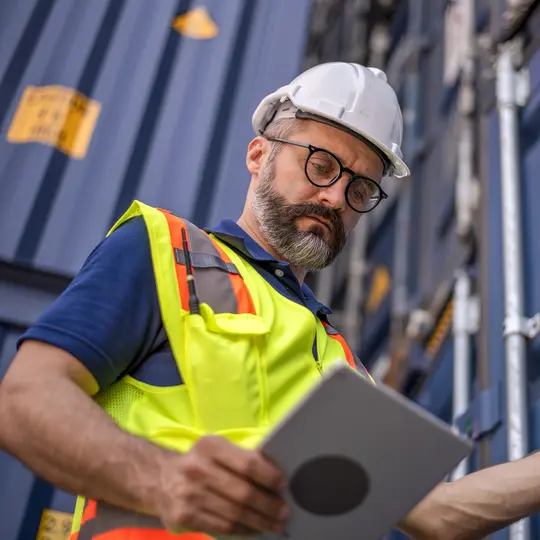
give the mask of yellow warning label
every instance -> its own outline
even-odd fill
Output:
[[[219,33],[219,28],[210,15],[205,7],[202,7],[191,10],[184,14],[179,16],[174,20],[172,25],[174,29],[182,35],[195,39],[206,40],[215,38]]]
[[[70,535],[72,520],[72,514],[46,509],[43,512],[36,540],[68,540]]]
[[[379,266],[375,268],[373,275],[369,295],[366,304],[366,310],[368,313],[372,313],[378,309],[390,291],[391,285],[391,278],[387,268],[383,266]]]
[[[87,97],[73,89],[61,86],[48,86],[40,87],[30,86],[25,89],[7,135],[7,141],[14,143],[23,143],[36,142],[54,147],[71,157],[81,159],[85,157],[101,108],[100,103]]]

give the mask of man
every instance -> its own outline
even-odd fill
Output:
[[[282,498],[287,479],[255,449],[262,437],[314,383],[329,364],[354,360],[344,340],[327,322],[328,309],[319,303],[303,281],[307,271],[321,269],[333,262],[361,215],[384,200],[382,177],[409,174],[401,156],[402,119],[397,99],[381,71],[353,64],[331,63],[313,68],[263,100],[252,119],[257,136],[248,145],[246,164],[252,176],[245,207],[238,223],[226,220],[206,234],[168,212],[135,203],[90,256],[70,286],[21,339],[19,350],[0,388],[0,445],[44,478],[66,490],[83,495],[76,508],[73,538],[131,540],[176,538],[169,531],[194,530],[209,534],[230,533],[250,535],[259,531],[285,531],[289,512]],[[439,485],[400,525],[405,533],[416,539],[476,539],[540,509],[540,456],[534,456],[479,472],[457,482]]]

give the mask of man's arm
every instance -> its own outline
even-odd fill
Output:
[[[38,475],[69,492],[76,493],[123,508],[158,516],[171,531],[182,527],[207,532],[247,534],[262,530],[280,532],[284,531],[287,509],[278,493],[283,489],[284,480],[281,473],[257,452],[240,449],[223,439],[212,437],[202,438],[187,455],[170,451],[121,430],[87,394],[96,390],[97,384],[86,368],[67,352],[40,342],[29,341],[23,344],[0,386],[0,446],[19,459]]]
[[[110,489],[113,504],[142,509],[146,504],[148,486],[142,485],[151,478],[139,478],[136,471],[126,483],[141,483],[140,490],[118,491],[99,479],[116,484],[119,476],[128,473],[121,465],[113,472],[112,465],[123,452],[135,463],[146,464],[158,476],[159,461],[156,457],[162,450],[143,441],[125,435],[89,396],[107,388],[134,364],[146,357],[152,349],[161,324],[146,229],[142,219],[133,219],[101,242],[91,253],[69,286],[21,337],[19,350],[0,386],[0,445],[20,459],[40,475],[71,492],[96,496],[104,489]],[[86,484],[90,478],[97,479],[93,488]],[[99,468],[107,472],[102,478],[97,472]],[[102,444],[112,446],[104,452]]]
[[[167,451],[120,430],[109,416],[87,395],[97,391],[97,383],[88,370],[67,352],[50,345],[29,340],[23,344],[0,385],[0,447],[15,456],[39,475],[71,493],[83,493],[92,498],[105,499],[111,504],[152,514],[152,501],[163,475],[162,467]]]
[[[471,474],[455,482],[440,484],[416,507],[402,523],[400,528],[404,533],[417,540],[476,540],[484,537],[540,510],[540,454],[535,453],[521,460],[491,467]]]

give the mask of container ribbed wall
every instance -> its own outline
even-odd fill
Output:
[[[87,0],[1,0],[0,5],[0,379],[14,356],[16,339],[58,295],[117,218],[135,198],[169,209],[205,227],[225,217],[236,218],[242,210],[249,177],[245,167],[245,149],[252,136],[251,115],[262,98],[297,75],[303,64],[312,0],[270,2],[265,0]],[[74,499],[31,474],[24,466],[0,451],[0,540],[33,540],[43,517],[40,540],[65,538],[64,527],[73,509]],[[64,513],[43,515],[44,508]]]

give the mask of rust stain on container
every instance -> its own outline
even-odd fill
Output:
[[[54,85],[41,87],[29,86],[25,89],[7,135],[7,141],[19,144],[33,142],[39,143],[54,147],[73,158],[80,159],[84,158],[91,140],[101,108],[100,103],[82,94],[74,89],[62,86]]]

